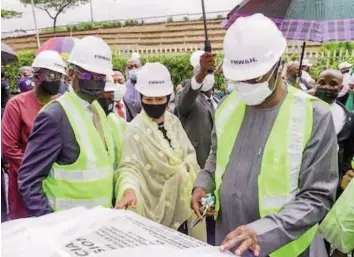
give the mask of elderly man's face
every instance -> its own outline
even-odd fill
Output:
[[[128,70],[137,69],[141,67],[140,63],[136,61],[130,61],[129,63],[128,61],[127,68]]]
[[[344,68],[340,70],[342,74],[344,74],[349,73],[350,69],[351,68]]]

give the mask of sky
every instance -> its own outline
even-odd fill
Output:
[[[186,13],[197,13],[201,12],[201,0],[92,0],[94,21],[121,19],[130,19],[142,17],[147,17],[168,15]],[[1,0],[1,8],[19,11],[23,12],[22,18],[10,19],[1,21],[1,32],[12,31],[18,29],[22,29],[26,30],[35,28],[32,13],[31,5],[24,6],[19,0]],[[83,22],[91,20],[90,9],[90,5],[86,4],[69,10],[59,15],[57,25],[65,25],[71,23]],[[206,10],[207,12],[231,10],[242,0],[205,0]],[[35,8],[38,28],[51,27],[53,22],[46,12]]]

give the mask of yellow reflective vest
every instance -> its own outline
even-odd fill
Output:
[[[62,165],[54,163],[47,178],[42,183],[43,191],[47,197],[50,205],[55,211],[73,208],[80,206],[91,208],[97,206],[111,207],[113,195],[113,177],[114,149],[112,137],[107,118],[103,110],[97,101],[92,103],[97,112],[103,129],[106,146],[100,137],[90,117],[79,102],[78,96],[73,92],[68,92],[54,101],[61,105],[67,116],[80,149],[80,153],[75,163],[66,165]]]
[[[354,250],[354,202],[353,198],[354,194],[354,178],[352,180],[332,208],[325,218],[321,224],[319,229],[321,233],[326,239],[329,242],[337,249],[344,253],[349,253]],[[352,168],[354,171],[354,157],[352,163]]]
[[[299,189],[298,184],[299,175],[302,162],[302,154],[312,134],[313,120],[313,104],[312,102],[315,98],[299,90],[289,86],[287,95],[282,104],[265,147],[262,161],[260,174],[258,178],[258,188],[260,216],[264,217],[270,214],[276,213],[286,204],[292,201]],[[246,108],[246,105],[240,101],[235,90],[221,105],[216,111],[215,120],[216,131],[218,146],[217,144],[215,180],[216,188],[215,193],[216,199],[216,213],[218,213],[220,206],[220,197],[219,192],[223,174],[229,161],[233,147],[242,123]],[[309,247],[314,238],[317,229],[317,225],[310,229],[298,239],[290,243],[269,255],[272,257],[296,257]]]
[[[114,168],[117,169],[119,165],[123,143],[123,135],[125,131],[127,126],[127,122],[122,118],[116,114],[112,112],[107,117],[109,123],[113,138],[115,153],[115,161]]]

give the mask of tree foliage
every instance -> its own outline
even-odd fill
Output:
[[[321,50],[324,51],[334,51],[334,50],[338,52],[342,51],[344,52],[348,51],[351,54],[354,49],[354,42],[350,41],[346,41],[344,42],[340,42],[326,43],[322,45]]]
[[[34,0],[34,6],[39,9],[44,10],[53,21],[53,30],[55,31],[56,27],[57,19],[60,13],[64,13],[67,9],[77,6],[81,4],[85,4],[89,2],[89,0]],[[31,0],[20,0],[22,3],[27,4],[31,4]]]
[[[1,18],[4,19],[19,18],[22,16],[22,12],[19,12],[11,10],[1,9]]]
[[[180,82],[193,76],[193,69],[190,63],[190,54],[178,54],[174,55],[159,55],[142,57],[142,63],[151,62],[159,62],[165,65],[170,71],[174,86],[177,86]],[[23,51],[17,53],[18,59],[18,63],[14,63],[3,67],[10,81],[11,92],[15,92],[17,88],[17,76],[19,68],[23,66],[27,66],[31,65],[35,56],[34,51]],[[310,70],[311,75],[316,79],[319,73],[326,69],[331,68],[337,69],[340,62],[347,61],[350,63],[354,63],[354,57],[342,57],[334,56],[330,57],[320,57],[313,61],[314,66]],[[127,61],[127,59],[120,56],[113,56],[113,67],[125,73]],[[225,89],[225,84],[223,74],[217,74],[215,79],[216,83],[216,88],[221,89]],[[284,56],[284,60],[293,60],[298,58],[298,56]],[[219,64],[222,59],[222,55],[217,55],[217,59],[216,63]],[[66,56],[63,56],[65,60]]]

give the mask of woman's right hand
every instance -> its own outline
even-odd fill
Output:
[[[134,208],[136,208],[137,201],[135,191],[132,189],[128,189],[124,192],[123,197],[124,198],[120,201],[117,201],[115,207],[117,209],[128,209],[129,207]]]

